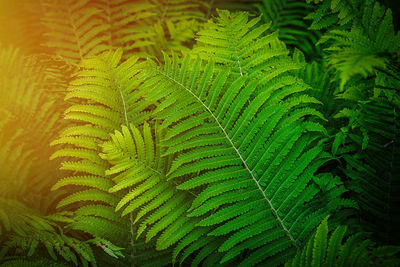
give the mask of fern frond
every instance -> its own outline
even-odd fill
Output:
[[[228,11],[219,11],[219,17],[216,18],[216,22],[209,21],[202,30],[198,32],[197,45],[192,52],[199,55],[202,59],[213,59],[214,62],[229,66],[234,72],[241,76],[250,75],[256,70],[268,70],[267,66],[276,65],[275,69],[271,69],[270,75],[278,75],[281,66],[285,68],[298,67],[292,62],[283,61],[281,65],[275,64],[278,58],[285,59],[281,56],[289,53],[284,44],[279,41],[277,32],[272,33],[264,36],[264,33],[270,28],[270,24],[262,25],[257,25],[261,18],[248,19],[249,15],[243,12],[236,15],[232,14]]]
[[[154,134],[147,123],[144,123],[142,132],[131,124],[129,128],[123,125],[121,132],[115,132],[111,137],[112,141],[104,143],[102,157],[110,162],[112,166],[106,173],[110,175],[116,174],[116,183],[109,192],[122,192],[121,199],[116,206],[117,210],[124,208],[122,215],[132,213],[136,215],[133,222],[137,225],[137,238],[144,235],[147,243],[155,238],[156,248],[160,250],[175,246],[173,259],[174,263],[180,253],[186,253],[185,248],[197,238],[204,236],[207,231],[207,227],[199,229],[195,225],[200,222],[198,218],[188,218],[186,215],[193,197],[193,193],[176,190],[176,182],[167,180],[167,173],[170,169],[171,160],[168,156],[163,158],[164,149],[160,144],[162,133],[158,128],[157,123]],[[184,239],[176,246],[182,237]],[[181,262],[186,258],[182,257]]]
[[[61,56],[72,65],[79,63],[84,58],[98,54],[110,48],[107,42],[107,36],[103,33],[108,30],[109,25],[103,23],[99,16],[101,10],[95,7],[87,0],[70,0],[66,1],[46,1],[43,3],[46,9],[45,16],[42,23],[50,30],[45,34],[50,38],[46,44],[48,47],[55,50],[56,54]]]
[[[153,11],[155,13],[155,17],[147,22],[153,29],[152,31],[154,35],[148,40],[153,44],[144,48],[143,51],[162,60],[162,55],[161,50],[167,53],[176,52],[189,52],[192,43],[196,32],[200,29],[201,25],[199,24],[206,20],[206,13],[203,7],[207,5],[207,1],[201,0],[196,1],[192,0],[176,0],[172,1],[160,0],[153,0],[149,1],[156,7]]]
[[[114,183],[104,175],[108,164],[98,156],[101,143],[109,138],[109,134],[116,129],[125,121],[141,121],[140,113],[145,108],[138,103],[142,96],[136,92],[136,87],[139,82],[136,78],[141,64],[136,56],[120,64],[123,51],[119,50],[115,52],[107,52],[97,57],[83,61],[81,70],[75,76],[68,89],[66,99],[77,99],[78,103],[71,105],[65,112],[65,119],[72,121],[71,126],[62,132],[59,139],[54,141],[52,145],[64,145],[57,152],[53,154],[52,158],[65,158],[61,169],[74,172],[54,185],[53,190],[68,186],[74,186],[76,192],[71,194],[60,201],[57,206],[61,207],[79,204],[80,208],[76,220],[78,220],[69,226],[73,229],[85,231],[97,237],[102,237],[109,240],[121,242],[124,238],[114,232],[123,233],[122,229],[124,222],[120,220],[118,214],[107,213],[106,217],[100,210],[98,214],[94,212],[82,214],[83,209],[87,210],[91,206],[85,206],[91,202],[101,202],[105,209],[114,206],[116,198],[107,192]],[[97,209],[103,209],[101,205]]]
[[[288,45],[293,46],[301,50],[309,56],[315,55],[319,53],[318,49],[319,47],[315,45],[319,38],[320,33],[316,31],[312,31],[308,30],[309,24],[304,19],[310,12],[312,10],[310,5],[302,1],[292,0],[279,1],[275,0],[268,0],[261,3],[256,3],[255,5],[266,23],[271,23],[271,31],[279,31],[279,38]]]
[[[350,29],[340,30],[331,30],[321,38],[320,43],[333,42],[325,49],[330,53],[327,57],[328,62],[339,72],[341,81],[341,89],[351,77],[355,75],[360,75],[365,78],[382,70],[387,68],[391,57],[398,56],[398,52],[400,48],[400,33],[396,33],[393,26],[393,20],[391,10],[382,6],[377,2],[370,0],[361,6],[362,13],[360,17],[355,21]]]
[[[31,207],[41,202],[37,200],[45,197],[44,193],[53,183],[58,172],[57,168],[58,162],[51,162],[47,160],[52,151],[48,146],[42,146],[55,137],[55,132],[61,128],[57,120],[60,116],[59,106],[45,90],[47,83],[42,67],[34,64],[34,59],[25,57],[19,50],[12,47],[7,48],[0,46],[0,95],[1,93],[0,104],[2,108],[0,142],[1,146],[0,150],[1,182],[0,196],[15,198],[20,200],[25,199],[26,203]],[[53,202],[55,194],[48,194],[46,203],[42,203],[40,208],[44,213]]]
[[[206,217],[196,225],[217,227],[214,233],[219,233],[225,240],[217,249],[225,254],[221,262],[227,262],[244,250],[250,250],[250,254],[241,264],[248,266],[267,261],[279,265],[291,256],[321,219],[326,216],[325,204],[315,201],[321,189],[311,180],[318,169],[330,158],[317,143],[325,129],[318,123],[316,110],[296,117],[303,104],[311,105],[320,103],[306,94],[308,87],[300,80],[290,75],[296,64],[287,57],[285,48],[280,44],[265,47],[263,51],[267,55],[279,46],[283,53],[272,59],[246,61],[255,68],[242,69],[231,56],[234,47],[227,45],[226,40],[221,40],[222,48],[218,51],[211,46],[212,53],[222,55],[219,51],[227,51],[225,59],[216,58],[224,68],[233,68],[232,74],[217,67],[210,61],[205,67],[199,59],[165,59],[165,66],[160,68],[152,64],[148,67],[145,88],[151,91],[152,100],[162,102],[155,110],[154,117],[163,121],[162,127],[167,133],[162,143],[167,148],[165,155],[176,155],[167,179],[179,183],[178,189],[195,188],[200,192],[191,206],[194,218],[203,213],[199,210],[206,206]],[[249,48],[266,40],[262,37],[254,40],[263,30],[258,29],[248,32],[257,20],[247,22],[247,15],[243,13],[232,15],[224,10],[218,24],[209,23],[207,36],[217,36],[215,29],[223,33],[235,24],[238,34]],[[239,229],[234,227],[232,220],[244,222]],[[263,80],[254,79],[260,73],[266,74]],[[336,209],[335,200],[331,200],[332,212]],[[207,212],[216,202],[218,206],[211,212]],[[249,221],[249,213],[259,214]],[[239,251],[235,255],[230,251]],[[231,195],[238,196],[232,200]],[[239,22],[244,26],[239,28]],[[278,62],[284,62],[281,67]]]
[[[334,25],[339,25],[346,28],[351,27],[351,24],[360,17],[360,7],[363,3],[363,1],[357,0],[307,0],[307,4],[308,3],[319,5],[314,12],[311,13],[305,18],[313,20],[310,28],[316,30],[327,29],[331,29]]]
[[[398,207],[397,200],[394,195],[398,194],[399,181],[397,166],[399,166],[399,147],[396,141],[399,135],[398,126],[398,107],[381,98],[358,104],[357,108],[353,110],[354,114],[354,119],[350,118],[348,130],[342,138],[343,147],[339,148],[338,153],[344,160],[346,164],[343,168],[344,174],[349,178],[348,185],[349,189],[353,192],[353,197],[359,204],[362,213],[363,223],[363,230],[373,232],[375,236],[389,243],[397,244],[396,238],[399,234],[395,227],[400,217]],[[346,148],[353,145],[353,150],[348,151]]]
[[[93,248],[80,240],[73,236],[73,233],[66,233],[60,232],[60,225],[73,222],[72,214],[63,212],[57,213],[47,216],[45,216],[17,201],[9,199],[0,198],[0,228],[4,229],[2,237],[2,247],[0,253],[1,260],[7,264],[12,262],[12,257],[18,255],[30,257],[39,254],[41,250],[46,249],[48,253],[47,257],[51,257],[55,262],[60,255],[64,262],[70,262],[77,266],[78,263],[85,264],[90,263],[96,266],[96,262],[93,252]],[[46,258],[45,254],[42,255]]]
[[[368,239],[366,233],[357,233],[349,236],[347,226],[339,226],[331,233],[329,233],[328,222],[328,218],[325,218],[318,227],[314,235],[309,240],[302,250],[299,251],[294,258],[285,264],[285,267],[306,266],[394,266],[399,263],[398,260],[393,260],[389,258],[399,252],[399,248],[387,246],[381,247],[377,247],[372,241]],[[387,255],[381,254],[380,256],[378,251],[386,251]]]
[[[102,23],[109,26],[106,32],[108,44],[113,48],[122,48],[124,51],[124,57],[128,58],[133,52],[137,53],[149,46],[153,45],[152,41],[155,37],[154,27],[147,21],[151,21],[155,20],[156,6],[148,1],[141,1],[133,3],[130,1],[100,0],[96,2],[96,7],[101,10],[100,16],[103,21]]]

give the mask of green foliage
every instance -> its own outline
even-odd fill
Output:
[[[27,203],[36,201],[35,195],[49,189],[56,176],[58,162],[51,163],[47,160],[52,151],[46,146],[42,149],[37,148],[42,144],[48,144],[55,135],[55,131],[61,129],[58,120],[60,113],[54,100],[47,96],[45,90],[46,78],[41,67],[36,66],[31,58],[25,59],[25,57],[19,50],[12,47],[0,47],[0,89],[1,95],[0,104],[4,113],[2,121],[0,137],[1,146],[0,153],[2,184],[0,191],[1,197],[25,198]],[[52,204],[50,198],[46,204]]]
[[[349,235],[347,226],[339,226],[329,235],[328,218],[325,218],[318,227],[315,233],[309,240],[302,250],[298,252],[294,258],[285,264],[285,267],[308,266],[363,266],[397,266],[400,260],[391,258],[399,251],[399,248],[389,246],[379,247],[375,247],[373,242],[367,238],[366,233],[360,233]]]
[[[53,267],[66,267],[70,266],[62,263],[49,260],[45,259],[41,258],[43,259],[21,259],[11,260],[4,263],[0,265],[2,267],[12,267],[16,266],[23,267],[40,267],[44,266]]]
[[[181,183],[177,189],[188,190],[195,189],[200,192],[191,205],[189,216],[196,217],[206,215],[197,225],[218,227],[209,235],[224,236],[225,240],[218,250],[226,253],[221,262],[230,260],[245,250],[250,250],[250,255],[240,264],[253,265],[266,260],[272,265],[283,263],[302,242],[328,211],[333,212],[341,205],[351,204],[338,198],[342,192],[335,192],[336,187],[328,183],[329,175],[317,175],[316,171],[331,158],[323,152],[321,143],[325,130],[319,122],[324,117],[312,107],[320,102],[307,95],[307,85],[291,74],[292,69],[300,68],[287,56],[283,45],[269,36],[258,39],[266,28],[262,26],[250,30],[257,20],[247,21],[246,13],[234,14],[224,11],[216,24],[210,22],[198,42],[212,41],[202,36],[217,36],[217,30],[222,38],[207,50],[211,56],[205,53],[205,47],[196,51],[200,56],[212,58],[223,64],[216,67],[212,61],[204,65],[200,59],[185,58],[181,60],[165,58],[166,65],[162,68],[151,66],[147,71],[146,90],[150,90],[151,100],[161,102],[155,110],[155,118],[163,121],[161,126],[167,133],[161,145],[169,147],[164,154],[176,157],[168,173],[169,178]],[[240,49],[257,49],[260,44],[264,58],[253,57],[249,59]],[[242,41],[231,46],[224,39],[226,33]],[[229,31],[239,22],[245,26],[234,33]],[[272,45],[265,41],[272,39]],[[243,54],[245,61],[239,61]],[[225,71],[217,71],[223,66]],[[317,201],[324,198],[327,202]],[[260,52],[252,50],[254,55]],[[330,199],[330,194],[337,196]]]
[[[165,170],[169,169],[170,160],[161,158],[161,152],[159,144],[154,144],[151,130],[146,123],[143,128],[144,136],[131,124],[129,129],[125,126],[122,127],[122,133],[116,132],[112,137],[112,142],[103,144],[103,151],[102,158],[107,160],[113,165],[110,169],[106,171],[106,175],[120,174],[114,178],[116,184],[108,190],[111,194],[129,188],[133,189],[124,194],[116,206],[116,211],[125,206],[122,213],[123,216],[139,209],[134,222],[135,223],[143,217],[164,204],[163,209],[154,212],[150,218],[146,218],[138,229],[139,236],[147,228],[154,224],[162,218],[165,225],[167,220],[173,223],[176,218],[187,209],[187,199],[181,196],[174,196],[175,187],[172,182],[166,183]],[[161,230],[160,225],[155,225],[147,231],[146,240],[150,240],[154,236]],[[171,242],[171,237],[166,236],[163,240],[165,242]],[[158,247],[169,247],[166,244],[158,243]],[[176,214],[170,212],[179,207]],[[132,176],[137,177],[132,180]]]
[[[348,183],[348,188],[355,192],[354,196],[360,206],[363,215],[364,223],[366,221],[365,230],[370,231],[379,236],[379,239],[395,244],[399,234],[395,227],[399,219],[398,200],[395,196],[399,193],[399,188],[398,167],[400,162],[399,153],[399,144],[394,141],[398,139],[399,133],[398,118],[399,120],[398,107],[382,99],[371,99],[370,101],[360,103],[356,108],[352,110],[350,121],[344,133],[336,135],[334,144],[338,144],[337,154],[341,156],[346,163],[343,167],[343,171],[350,179]]]
[[[48,254],[53,260],[57,260],[57,254],[66,261],[70,261],[77,265],[78,261],[83,264],[89,262],[96,263],[92,249],[90,246],[67,234],[61,233],[58,225],[60,225],[73,221],[72,217],[70,213],[57,213],[46,216],[44,216],[37,211],[29,208],[15,200],[6,199],[0,198],[0,208],[1,220],[4,227],[1,232],[9,233],[7,239],[3,240],[2,248],[0,251],[0,257],[3,259],[12,258],[12,255],[21,254],[29,257],[41,250],[46,249]]]
[[[270,31],[277,31],[279,34],[279,39],[285,42],[286,45],[300,49],[309,57],[319,57],[320,49],[316,44],[320,35],[319,31],[309,30],[310,23],[304,19],[312,10],[312,6],[304,1],[290,0],[262,0],[245,0],[241,1],[216,1],[213,3],[217,9],[226,9],[233,10],[248,11],[251,16],[260,14],[265,24],[271,24]]]
[[[95,58],[84,60],[81,64],[81,70],[76,74],[71,82],[65,99],[71,101],[71,105],[65,112],[64,118],[72,122],[62,131],[59,138],[51,143],[54,145],[63,145],[52,155],[52,159],[62,157],[66,159],[62,164],[61,169],[67,171],[68,175],[60,180],[53,186],[53,191],[62,188],[69,188],[73,193],[68,195],[59,202],[57,207],[75,211],[75,221],[65,226],[69,229],[83,231],[95,237],[100,237],[120,246],[127,246],[130,239],[135,240],[136,236],[133,231],[129,229],[127,219],[121,220],[120,214],[114,212],[114,208],[118,202],[118,195],[108,193],[114,183],[106,176],[107,163],[99,155],[102,143],[109,140],[109,134],[129,121],[139,123],[146,117],[146,104],[141,103],[142,93],[137,90],[139,71],[144,62],[138,62],[138,57],[133,57],[121,63],[122,49],[115,52],[107,52]],[[133,242],[130,246],[133,256],[135,255],[134,250],[149,254],[147,258],[143,255],[143,259],[134,257],[134,260],[143,263],[149,258],[154,258],[161,256],[156,254],[144,245],[137,244]],[[160,257],[167,263],[164,257]]]
[[[80,102],[71,105],[65,112],[65,119],[72,121],[69,127],[65,129],[57,140],[52,142],[52,145],[65,145],[51,156],[52,158],[67,157],[67,160],[62,163],[61,169],[68,171],[69,175],[59,181],[53,186],[53,190],[71,185],[76,188],[75,193],[70,194],[58,203],[58,208],[69,206],[76,207],[78,218],[69,227],[87,232],[95,236],[101,237],[118,242],[124,239],[123,222],[119,222],[119,216],[113,212],[113,207],[116,203],[116,197],[107,193],[113,183],[105,177],[106,164],[98,155],[100,148],[99,144],[108,139],[108,134],[125,121],[132,120],[130,113],[139,114],[141,106],[136,104],[140,95],[136,98],[134,93],[137,73],[136,56],[119,65],[121,59],[122,51],[120,50],[114,53],[110,52],[96,58],[86,60],[82,62],[82,70],[75,75],[75,79],[71,82],[65,100],[76,99]],[[84,206],[75,204],[86,201]]]
[[[249,75],[258,75],[267,69],[268,64],[275,63],[277,58],[283,55],[287,55],[289,52],[283,43],[279,41],[277,32],[265,34],[270,27],[269,24],[258,25],[261,17],[250,19],[248,13],[241,13],[237,16],[232,14],[228,11],[220,11],[215,22],[209,21],[198,34],[197,44],[193,50],[193,53],[203,59],[212,60],[217,63],[216,68],[228,66],[236,75],[244,76]],[[281,64],[287,68],[292,69],[301,68],[298,64],[291,62],[286,62],[286,64]]]
[[[306,0],[307,3],[319,4],[318,8],[313,12],[308,15],[307,18],[312,20],[311,29],[329,29],[338,26],[348,28],[355,21],[360,17],[360,8],[364,2],[361,0]]]
[[[186,0],[170,1],[159,0],[141,1],[134,3],[130,1],[103,0],[98,2],[96,6],[103,12],[99,13],[103,20],[102,24],[109,26],[106,33],[108,42],[112,48],[124,48],[124,53],[126,58],[133,53],[138,54],[147,54],[153,56],[159,56],[161,51],[171,51],[189,50],[183,43],[188,42],[192,39],[200,21],[204,19],[204,13],[199,9],[203,5],[201,1],[190,1]]]
[[[49,41],[45,43],[48,47],[54,49],[56,53],[68,60],[71,64],[80,62],[85,57],[92,56],[108,49],[107,39],[98,35],[107,29],[108,25],[102,23],[102,21],[98,16],[100,10],[92,6],[90,0],[70,0],[64,1],[58,0],[56,1],[45,1],[44,6],[46,9],[45,17],[43,19],[43,23],[49,30],[47,34]]]
[[[85,58],[99,54],[112,48],[122,48],[127,56],[132,54],[141,55],[159,56],[161,51],[174,51],[189,50],[184,44],[192,39],[200,21],[204,20],[204,14],[199,8],[203,5],[201,1],[181,0],[176,1],[150,0],[143,0],[138,2],[114,0],[74,0],[60,1],[45,1],[44,5],[46,12],[42,23],[50,30],[46,35],[50,38],[46,45],[54,50],[56,54],[61,56],[70,64],[76,64]]]
[[[321,38],[320,43],[331,42],[329,46],[326,50],[331,52],[327,57],[328,63],[335,67],[340,75],[341,83],[341,89],[351,77],[355,75],[362,75],[364,78],[376,73],[376,70],[386,69],[393,57],[398,57],[398,51],[400,51],[400,34],[395,32],[393,27],[391,10],[382,6],[377,2],[367,1],[362,10],[360,20],[353,24],[350,29],[342,30],[338,29],[331,30]]]
[[[154,134],[146,122],[143,126],[143,134],[131,124],[129,128],[123,125],[121,132],[115,132],[111,137],[112,141],[104,143],[102,157],[111,163],[112,167],[106,171],[107,175],[119,174],[114,178],[115,184],[109,191],[113,193],[122,191],[121,199],[116,206],[116,210],[123,208],[122,216],[131,213],[136,215],[133,223],[138,225],[136,238],[145,235],[145,242],[156,239],[155,245],[158,250],[164,250],[176,244],[173,253],[175,262],[178,255],[183,254],[180,260],[181,264],[193,251],[201,248],[206,249],[208,244],[217,241],[213,238],[204,236],[211,230],[207,227],[196,227],[200,219],[186,216],[193,200],[194,193],[177,190],[177,182],[168,180],[167,174],[171,167],[172,160],[171,156],[164,156],[165,150],[160,143],[163,137],[156,124]],[[201,238],[202,242],[192,243]]]
[[[336,72],[338,79],[332,74],[327,75],[337,99],[332,98],[323,100],[317,96],[325,105],[332,105],[336,107],[330,110],[331,122],[329,131],[333,134],[332,143],[332,153],[337,155],[340,162],[339,168],[342,173],[337,173],[344,178],[346,185],[351,191],[351,197],[358,203],[362,220],[361,227],[364,231],[371,231],[376,239],[391,244],[397,244],[398,232],[394,227],[399,219],[397,197],[399,191],[398,162],[398,117],[399,101],[398,97],[399,73],[398,55],[399,47],[399,33],[394,30],[391,10],[374,1],[323,1],[316,12],[308,17],[315,19],[313,25],[324,21],[322,14],[323,9],[332,18],[336,18],[329,26],[319,42],[325,47],[325,59]],[[341,27],[334,27],[337,22]]]
[[[397,266],[400,214],[398,196],[400,189],[399,134],[400,36],[393,25],[392,11],[376,1],[346,0],[232,0],[214,1],[192,0],[96,0],[40,1],[25,0],[10,5],[0,4],[0,15],[11,22],[10,29],[0,29],[0,43],[17,45],[23,53],[12,47],[0,45],[0,266],[78,265],[83,266],[218,266]],[[27,19],[13,18],[19,9]]]
[[[0,260],[8,262],[17,256],[40,256],[44,258],[61,259],[67,262],[86,265],[90,262],[96,264],[93,249],[87,244],[74,232],[62,229],[66,224],[74,221],[72,212],[54,212],[54,206],[57,199],[63,191],[47,193],[58,175],[58,162],[51,163],[48,159],[52,152],[48,146],[38,148],[43,144],[48,144],[55,135],[54,130],[61,129],[58,122],[59,112],[55,101],[48,96],[45,91],[47,82],[43,69],[33,64],[33,58],[26,59],[17,49],[0,47],[0,67],[2,119],[0,126],[1,131],[0,140],[1,147],[0,152],[1,179],[0,202],[0,240],[2,244],[0,252]]]
[[[271,23],[271,31],[279,30],[279,39],[285,42],[285,44],[298,48],[309,56],[316,56],[320,52],[318,46],[316,46],[319,36],[318,31],[310,31],[308,21],[303,19],[309,14],[312,9],[310,5],[302,1],[292,0],[265,0],[260,3],[254,4],[262,15],[265,22],[267,23]]]

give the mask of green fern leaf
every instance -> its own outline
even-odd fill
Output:
[[[329,63],[337,69],[340,75],[342,88],[351,77],[355,75],[359,75],[366,77],[379,71],[386,68],[390,58],[387,55],[397,54],[399,50],[400,38],[400,34],[395,32],[392,21],[392,13],[390,9],[386,9],[377,2],[375,3],[371,0],[360,7],[361,13],[358,20],[354,23],[350,29],[342,30],[331,30],[320,39],[319,43],[332,42],[326,50],[332,53],[327,57]]]
[[[273,0],[269,0],[258,3],[254,4],[262,15],[266,23],[271,22],[271,31],[279,30],[279,38],[287,44],[298,48],[306,54],[310,56],[320,53],[316,44],[319,38],[320,33],[316,31],[312,31],[308,30],[309,24],[303,19],[312,11],[311,6],[304,2],[293,0],[277,1]]]
[[[137,230],[137,238],[145,233],[146,243],[156,237],[156,245],[157,249],[163,250],[177,243],[181,238],[192,235],[197,231],[196,225],[199,221],[198,218],[189,218],[183,216],[190,206],[191,195],[185,192],[177,191],[175,182],[167,180],[166,172],[171,168],[168,157],[162,157],[163,149],[160,145],[160,132],[156,126],[154,134],[149,125],[144,123],[142,133],[131,124],[129,128],[122,125],[122,131],[113,133],[110,141],[103,144],[103,152],[100,156],[109,161],[113,166],[106,172],[110,175],[117,174],[116,185],[111,188],[110,192],[122,191],[124,193],[116,206],[116,210],[123,208],[122,216],[131,213],[135,214],[134,224],[140,224]],[[173,259],[175,261],[179,254],[184,251],[186,245],[177,250]]]
[[[42,23],[50,30],[47,34],[50,40],[45,44],[50,48],[54,48],[57,54],[61,56],[70,64],[77,64],[84,58],[101,53],[109,48],[106,37],[103,33],[108,29],[109,25],[103,24],[101,19],[98,16],[101,10],[92,6],[88,0],[68,0],[67,2],[63,1],[47,1],[43,4],[46,8],[45,16]]]
[[[326,214],[314,200],[320,190],[310,179],[316,172],[330,157],[322,152],[322,147],[311,145],[322,136],[314,131],[324,129],[316,123],[308,128],[302,120],[292,118],[304,103],[320,103],[306,95],[307,86],[298,79],[294,79],[290,74],[292,70],[301,67],[288,58],[285,53],[270,59],[256,63],[254,67],[246,68],[235,55],[235,47],[252,47],[252,42],[258,44],[264,38],[252,39],[227,47],[223,39],[208,55],[205,50],[197,50],[201,57],[209,58],[212,53],[219,65],[215,67],[211,60],[198,74],[198,60],[185,58],[181,60],[165,58],[165,67],[160,68],[152,64],[148,67],[145,88],[151,92],[152,100],[161,101],[160,108],[155,109],[155,118],[163,121],[162,126],[168,138],[161,143],[169,149],[163,154],[176,157],[173,161],[171,169],[167,174],[168,180],[183,184],[178,188],[198,188],[200,193],[193,202],[192,209],[203,207],[209,199],[222,204],[209,213],[196,225],[201,226],[222,227],[231,220],[246,221],[249,212],[264,214],[260,219],[236,229],[230,229],[219,248],[220,252],[238,249],[249,249],[252,253],[241,263],[249,266],[268,260],[278,265],[291,256],[306,237],[312,228],[321,222],[317,219],[306,222],[310,216],[322,219]],[[245,37],[257,20],[247,22],[247,16],[242,13],[234,15],[224,11],[220,13],[218,24],[210,23],[203,36],[217,36],[216,31],[230,33],[231,38]],[[284,48],[277,39],[271,46],[266,45],[262,51],[267,54],[276,47]],[[317,113],[310,110],[306,121],[318,122]],[[229,195],[234,193],[239,196],[249,194],[246,198],[227,201]],[[252,241],[262,235],[266,238],[255,247]],[[232,74],[218,69],[225,68],[233,68]],[[236,26],[237,37],[228,31]],[[282,154],[279,148],[284,144],[289,144]],[[273,122],[276,108],[281,112]],[[270,162],[276,161],[273,168],[267,168]],[[261,73],[266,76],[262,79],[256,79]],[[332,211],[336,209],[333,200]],[[222,260],[228,261],[233,255]],[[221,177],[226,169],[226,177]],[[193,79],[199,81],[196,86]],[[293,136],[292,142],[286,142]],[[253,66],[250,59],[248,66]],[[276,243],[276,248],[270,248]]]
[[[87,203],[94,202],[100,202],[107,207],[113,207],[117,204],[115,197],[107,192],[113,185],[112,180],[106,177],[107,163],[99,157],[100,144],[109,139],[109,134],[119,127],[124,121],[130,120],[134,113],[136,120],[141,121],[140,112],[146,107],[135,104],[141,99],[141,95],[136,92],[136,86],[139,82],[137,78],[141,63],[138,63],[138,58],[134,57],[121,63],[122,50],[107,52],[97,57],[85,60],[81,64],[83,69],[75,75],[75,79],[71,82],[66,99],[77,99],[77,103],[67,109],[65,119],[72,121],[69,127],[62,132],[58,140],[53,141],[52,145],[64,145],[51,158],[57,158],[61,157],[65,158],[61,168],[75,173],[61,180],[53,186],[53,190],[72,185],[75,191],[60,201],[58,206],[63,207],[75,203],[81,203],[81,212]],[[101,231],[97,231],[95,224],[89,223],[92,219],[99,222],[103,220],[102,224],[107,225],[114,223],[121,229],[123,223],[117,214],[108,213],[108,215],[94,218],[95,214],[88,214],[84,216],[78,216],[73,228],[85,231],[96,237],[109,239],[113,235],[107,231],[107,226]],[[111,239],[116,245],[123,239]]]

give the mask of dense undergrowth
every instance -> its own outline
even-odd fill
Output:
[[[0,3],[0,239],[0,266],[358,266],[399,266],[400,182],[399,96],[400,80],[400,35],[396,28],[388,1],[360,0],[139,0],[135,1],[123,0],[5,0]]]

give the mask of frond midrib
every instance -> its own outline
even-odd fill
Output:
[[[67,5],[68,15],[69,22],[73,30],[74,35],[78,49],[79,57],[80,55],[80,60],[83,60],[84,57],[83,56],[82,50],[79,38],[76,27],[74,23],[75,23],[72,18],[72,12],[74,11],[71,11],[71,6]]]
[[[251,170],[248,166],[245,160],[242,156],[240,152],[231,139],[226,131],[218,120],[218,119],[213,113],[207,105],[197,96],[188,88],[183,84],[177,80],[165,73],[156,68],[155,67],[156,72],[167,78],[184,89],[188,92],[208,111],[219,127],[239,157],[242,162],[244,166],[251,176],[253,180],[256,184],[259,190],[262,194],[264,199],[266,200],[283,229],[287,234],[290,239],[296,248],[297,249],[299,248],[294,238],[289,230],[285,225],[283,221],[280,217],[277,211],[270,200],[269,200],[261,186]]]

